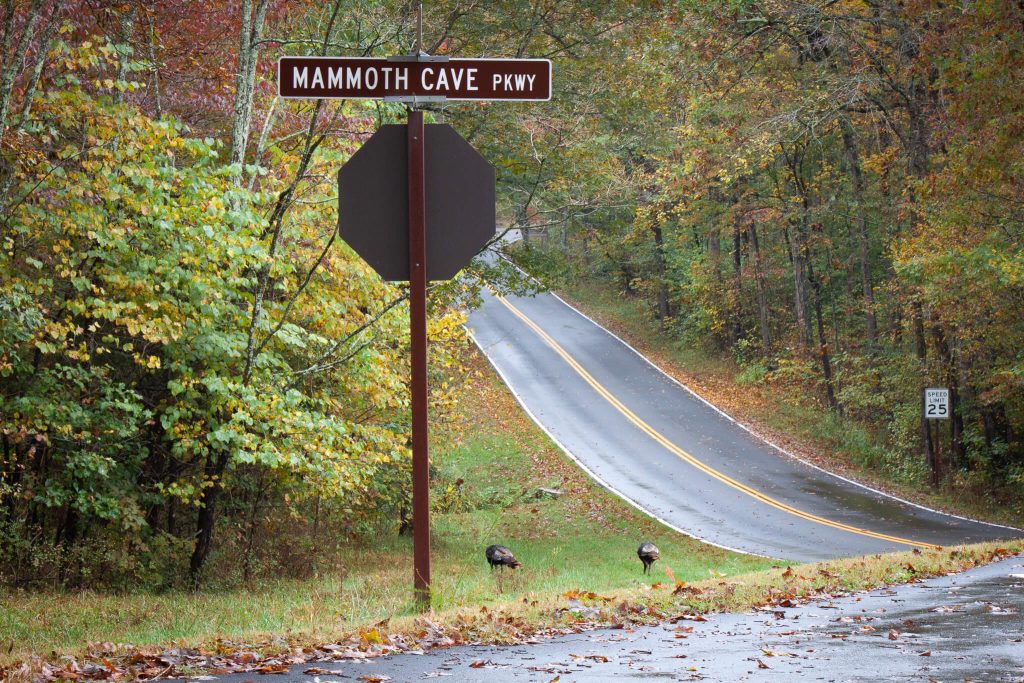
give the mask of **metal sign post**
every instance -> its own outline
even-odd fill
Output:
[[[428,418],[426,300],[427,279],[425,164],[425,132],[423,111],[409,111],[407,129],[408,169],[408,203],[410,322],[411,357],[411,392],[413,471],[414,586],[418,600],[429,603],[431,577],[430,556]]]
[[[410,384],[413,451],[413,501],[414,589],[416,599],[421,605],[429,607],[431,578],[429,478],[428,389],[427,378],[428,346],[426,324],[426,299],[427,277],[425,165],[425,130],[422,110],[410,110],[407,117],[407,140],[409,244],[410,331],[411,377]],[[422,1],[417,12],[417,36],[415,50],[418,59],[422,51]]]

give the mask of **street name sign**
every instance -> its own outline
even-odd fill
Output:
[[[950,415],[950,393],[948,388],[926,388],[924,391],[924,409],[926,419],[949,419]]]
[[[434,100],[487,100],[546,101],[551,99],[551,61],[546,59],[450,59],[443,57],[420,57],[361,58],[288,56],[278,59],[278,94],[287,98],[312,98]]]

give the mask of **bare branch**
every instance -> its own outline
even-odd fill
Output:
[[[302,370],[297,371],[293,374],[302,375],[320,371],[331,366],[325,362],[349,342],[383,318],[388,312],[400,303],[408,299],[408,291],[401,296],[391,301],[380,311],[342,339],[337,341],[328,351],[321,355],[314,364]]]

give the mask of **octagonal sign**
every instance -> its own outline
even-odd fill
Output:
[[[494,168],[448,124],[425,125],[424,151],[425,169],[427,268],[427,280],[449,280],[478,253],[494,235],[496,226]],[[404,281],[409,279],[407,131],[406,125],[384,125],[366,142],[339,171],[339,235],[387,281]]]

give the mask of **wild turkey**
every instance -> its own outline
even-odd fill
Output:
[[[497,566],[515,568],[522,566],[507,547],[495,544],[487,547],[485,552],[487,560],[492,570]]]
[[[637,554],[643,564],[645,574],[650,574],[652,565],[660,558],[660,553],[657,547],[653,543],[645,542],[638,547]]]

